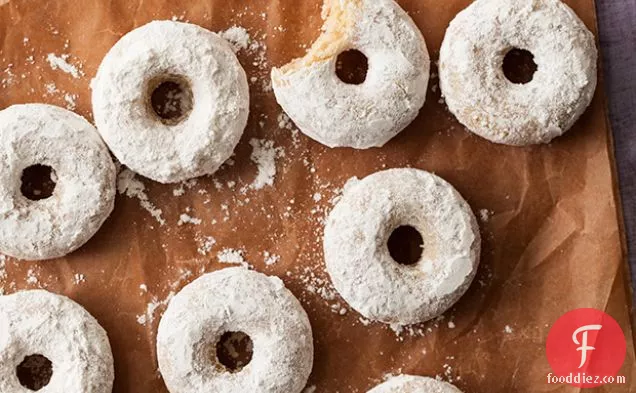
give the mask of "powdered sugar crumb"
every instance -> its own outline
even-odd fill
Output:
[[[166,224],[166,222],[162,217],[162,210],[157,208],[149,199],[145,191],[145,185],[139,180],[135,178],[135,173],[126,168],[118,175],[117,185],[117,189],[120,194],[124,194],[130,198],[137,198],[142,208],[148,211],[162,226]]]
[[[197,252],[202,255],[207,255],[212,249],[216,242],[215,238],[211,236],[202,236],[204,237],[199,236],[198,238],[197,236],[198,247]]]
[[[280,259],[280,257],[279,255],[271,254],[270,252],[266,251],[263,253],[264,257],[264,261],[267,266],[273,265],[277,263]]]
[[[186,225],[186,224],[199,225],[202,223],[202,220],[198,218],[193,217],[185,213],[184,213],[180,215],[180,217],[178,223],[179,226]]]
[[[251,39],[249,34],[245,28],[235,25],[224,31],[219,33],[220,36],[230,43],[233,48],[235,52],[248,49],[250,44]]]
[[[82,71],[76,66],[69,63],[68,60],[71,55],[63,54],[59,56],[53,53],[49,53],[46,58],[50,66],[54,70],[58,69],[72,76],[76,79],[84,75]]]
[[[255,190],[259,190],[267,186],[273,186],[276,174],[276,158],[284,154],[283,148],[278,147],[274,147],[274,141],[254,138],[250,140],[250,144],[253,148],[251,156],[251,160],[257,165],[258,169],[257,175],[250,187]]]
[[[243,250],[233,249],[229,248],[225,248],[217,254],[218,262],[226,264],[237,264],[247,268],[251,267],[245,260],[243,256]]]

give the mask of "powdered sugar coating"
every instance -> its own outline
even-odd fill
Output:
[[[424,37],[412,20],[394,0],[326,0],[323,12],[325,18],[324,31],[305,56],[283,67],[272,69],[272,84],[278,102],[303,133],[329,147],[352,147],[360,149],[382,146],[395,136],[414,120],[425,101],[430,69],[430,61]],[[367,56],[369,67],[366,80],[362,85],[345,84],[336,76],[336,66],[338,54],[351,49],[359,50]]]
[[[376,173],[346,188],[342,197],[328,217],[325,229],[324,248],[326,267],[336,289],[348,304],[368,319],[393,324],[404,325],[423,322],[442,314],[462,296],[472,281],[478,267],[481,243],[477,222],[469,206],[454,188],[442,179],[425,171],[414,169],[392,169]],[[391,257],[387,243],[392,231],[401,226],[411,226],[421,234],[423,239],[423,251],[420,260],[414,265],[400,265]]]
[[[249,107],[249,92],[247,78],[230,45],[216,34],[196,25],[170,21],[155,21],[131,31],[120,39],[106,55],[93,82],[93,109],[97,128],[116,157],[126,166],[145,177],[164,183],[173,183],[215,172],[232,154],[241,137],[247,122]],[[180,77],[189,83],[192,93],[193,108],[187,117],[175,124],[164,124],[150,106],[151,83],[156,79]]]
[[[38,260],[62,257],[83,245],[95,234],[114,208],[116,181],[116,169],[108,150],[94,127],[83,118],[65,109],[44,104],[28,104],[12,106],[0,112],[0,192],[0,252],[21,259]],[[34,201],[26,198],[21,191],[23,169],[37,164],[50,166],[55,174],[56,186],[50,198]]]
[[[426,377],[406,375],[401,375],[392,377],[385,382],[368,391],[367,393],[462,393],[459,389],[449,383]]]
[[[279,278],[271,277],[239,267],[225,269],[202,276],[187,286],[172,299],[160,323],[157,338],[157,353],[160,370],[170,393],[211,392],[300,393],[305,386],[313,365],[313,346],[311,325],[305,312],[298,301]],[[253,341],[253,356],[251,362],[238,372],[228,372],[220,362],[213,360],[214,348],[224,333],[241,331],[247,334]]]
[[[33,391],[22,386],[16,374],[16,367],[28,356],[36,354],[44,356],[52,362],[53,373],[49,382],[40,392],[47,393],[111,393],[114,379],[114,370],[112,353],[106,332],[92,316],[81,306],[68,298],[42,290],[33,290],[0,297],[0,392],[28,393]]]
[[[450,23],[440,51],[440,87],[450,110],[469,130],[493,142],[511,145],[525,145],[546,143],[568,131],[591,103],[597,83],[597,52],[594,36],[572,10],[559,0],[476,0]],[[509,81],[503,73],[503,58],[513,48],[523,49],[531,52],[538,67],[531,82],[524,84],[516,84]]]

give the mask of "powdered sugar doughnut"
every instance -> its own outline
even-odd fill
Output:
[[[173,183],[215,172],[232,154],[241,137],[247,122],[249,107],[249,93],[246,75],[228,43],[214,33],[195,25],[170,21],[155,21],[129,32],[116,43],[105,57],[92,84],[93,111],[98,130],[116,157],[130,169],[146,177],[164,183]],[[169,99],[158,113],[154,99],[163,91]]]
[[[392,169],[377,173],[347,186],[342,197],[328,217],[324,235],[324,249],[326,266],[335,287],[348,304],[369,319],[392,324],[404,325],[427,321],[443,313],[463,295],[474,277],[479,263],[480,237],[477,222],[469,206],[452,186],[437,176],[417,169]],[[417,253],[409,265],[400,264],[393,258],[389,245],[396,230],[409,229],[420,236]]]
[[[313,45],[305,57],[295,60],[283,67],[272,69],[272,84],[278,102],[303,133],[329,147],[352,147],[360,149],[382,146],[395,136],[414,120],[425,101],[430,69],[430,61],[425,41],[421,33],[410,17],[392,0],[326,0],[323,8],[324,32]],[[345,84],[336,75],[337,56],[350,49],[358,50],[367,56],[369,66],[365,82],[359,85]]]
[[[201,277],[188,285],[172,299],[160,323],[157,338],[157,352],[160,370],[170,393],[211,392],[297,393],[304,388],[313,365],[313,347],[311,327],[307,315],[298,301],[278,277],[271,277],[242,268],[227,268]],[[249,336],[253,344],[253,354],[250,362],[239,371],[232,372],[226,368],[214,351],[224,335],[230,332],[241,332]]]
[[[367,393],[462,393],[459,389],[449,383],[426,377],[404,375],[400,375],[390,378],[385,382],[368,391]]]
[[[25,393],[35,390],[53,393],[112,393],[114,374],[113,358],[107,334],[97,321],[81,306],[68,298],[42,290],[31,290],[0,297],[0,392]]]
[[[0,198],[0,252],[20,259],[39,260],[61,257],[79,248],[95,234],[114,208],[116,181],[116,170],[108,150],[94,127],[83,118],[62,108],[39,104],[28,104],[12,106],[0,112]],[[42,186],[52,192],[50,196],[42,194]],[[32,182],[39,183],[36,187]]]
[[[440,87],[450,110],[469,130],[493,142],[511,145],[523,145],[547,143],[569,130],[591,102],[597,83],[597,52],[594,36],[572,10],[559,0],[476,0],[450,23],[440,51]],[[537,68],[529,83],[512,83],[503,72],[504,59],[514,51],[530,51]]]

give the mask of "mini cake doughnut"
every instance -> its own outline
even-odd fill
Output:
[[[414,120],[425,101],[430,69],[430,60],[425,41],[420,31],[404,10],[394,0],[326,0],[323,9],[324,31],[304,57],[293,61],[284,67],[272,69],[272,84],[278,102],[303,133],[328,147],[351,147],[361,149],[383,146]],[[349,50],[358,50],[368,58],[368,70],[366,80],[360,85],[346,84],[337,77],[336,68],[338,55]]]
[[[392,377],[385,382],[368,391],[367,393],[462,393],[459,389],[449,383],[426,377],[403,375]]]
[[[348,304],[368,319],[396,325],[407,325],[426,321],[442,314],[462,296],[474,278],[479,261],[481,243],[477,222],[469,206],[455,189],[443,179],[424,171],[415,169],[392,169],[377,173],[347,186],[342,197],[328,217],[324,235],[324,251],[327,270],[336,289]],[[407,227],[419,234],[421,242],[415,245],[418,250],[412,264],[400,264],[393,257],[389,242],[395,231]]]
[[[173,183],[215,172],[232,154],[241,137],[247,122],[249,107],[249,94],[247,78],[244,71],[229,44],[216,34],[196,25],[170,21],[155,21],[129,32],[114,45],[103,60],[92,84],[93,110],[97,128],[112,151],[120,162],[139,174],[162,183]],[[155,97],[163,91],[169,99],[158,113]]]
[[[448,28],[441,48],[439,66],[440,86],[450,111],[471,131],[493,142],[516,146],[547,143],[569,130],[592,101],[597,82],[597,52],[594,36],[572,10],[559,0],[477,0],[457,15]],[[515,83],[508,79],[504,71],[504,59],[513,52],[526,51],[527,56],[534,56],[530,68],[537,67],[529,83]]]
[[[0,392],[27,393],[40,388],[43,393],[111,393],[114,379],[113,357],[107,334],[95,318],[90,315],[83,307],[68,298],[42,290],[31,290],[0,297]],[[37,358],[40,366],[47,362],[51,371],[47,372],[38,366]],[[32,364],[31,375],[28,365]],[[35,384],[36,388],[28,385]]]
[[[38,260],[62,257],[80,247],[94,235],[115,207],[116,169],[107,148],[94,127],[83,118],[62,108],[41,104],[14,105],[0,112],[0,252],[21,259]],[[43,194],[40,185],[52,189],[50,196]],[[40,183],[38,187],[33,186],[32,182]]]
[[[169,391],[173,393],[207,392],[300,393],[304,387],[313,366],[313,352],[312,331],[307,315],[298,301],[278,277],[271,277],[242,268],[227,268],[201,277],[188,285],[172,299],[160,323],[157,338],[157,352],[159,367]],[[232,372],[223,365],[214,351],[224,335],[230,333],[245,333],[252,341],[254,351],[250,362],[239,371]]]

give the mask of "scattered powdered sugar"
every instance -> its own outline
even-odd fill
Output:
[[[85,281],[85,275],[81,273],[78,273],[74,274],[74,281],[75,285],[86,282]]]
[[[50,66],[54,70],[58,69],[72,76],[77,79],[84,74],[77,66],[73,65],[68,62],[70,55],[66,54],[63,54],[59,56],[53,53],[49,53],[46,58]]]
[[[219,33],[220,36],[229,42],[232,46],[235,52],[248,49],[250,44],[251,39],[249,34],[245,28],[235,25],[224,31]]]
[[[513,330],[511,326],[507,325],[506,325],[504,329],[504,332],[508,334],[512,334],[513,332]]]
[[[274,146],[274,141],[254,138],[250,140],[250,144],[253,148],[251,159],[257,166],[258,170],[257,175],[250,187],[255,190],[259,190],[267,186],[273,186],[276,174],[276,158],[285,154],[282,148]]]
[[[37,276],[35,271],[33,269],[29,269],[27,273],[26,283],[28,284],[35,285],[39,284],[39,280]]]
[[[66,93],[65,95],[64,93],[64,99],[67,104],[66,107],[67,109],[72,110],[76,109],[76,99],[79,97],[75,94]]]
[[[181,287],[181,283],[192,277],[193,273],[189,270],[182,270],[180,276],[177,280],[170,284],[171,291],[168,294],[164,299],[160,299],[156,296],[151,296],[151,301],[147,303],[145,313],[136,316],[137,323],[141,325],[145,325],[148,323],[153,323],[155,320],[156,312],[160,309],[165,308],[177,292],[177,288]],[[143,292],[147,292],[147,286],[141,283],[140,288]]]
[[[492,212],[487,209],[481,209],[479,212],[479,214],[481,221],[485,223],[489,221],[490,217],[492,216]]]
[[[214,237],[210,236],[197,236],[198,249],[197,250],[198,253],[205,256],[206,255],[211,251],[213,247],[216,243],[216,239]]]
[[[139,180],[135,178],[135,173],[126,168],[122,170],[118,176],[117,185],[118,192],[125,195],[130,198],[137,198],[142,208],[148,211],[162,226],[166,224],[166,222],[162,217],[162,210],[157,208],[149,199],[145,191],[145,185]]]
[[[273,265],[277,263],[280,259],[280,257],[279,255],[271,254],[270,252],[266,251],[263,253],[264,257],[264,261],[267,266]]]
[[[202,223],[202,220],[191,216],[186,213],[184,213],[180,215],[180,217],[178,223],[179,226],[186,225],[186,224],[199,225]]]
[[[218,262],[226,264],[237,264],[247,268],[251,267],[245,260],[243,256],[244,252],[243,250],[233,249],[229,248],[225,248],[217,254]]]

